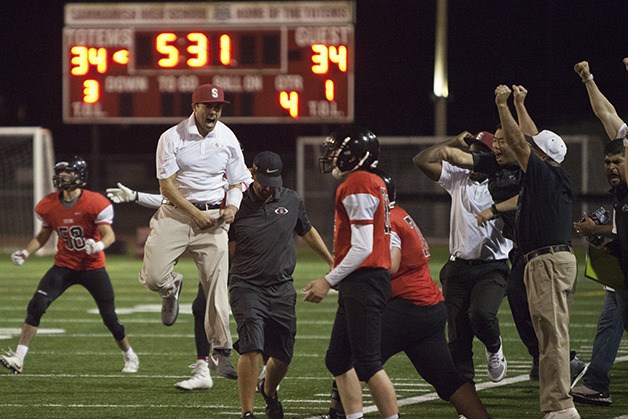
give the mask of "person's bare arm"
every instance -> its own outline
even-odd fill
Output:
[[[578,63],[574,66],[574,70],[581,78],[586,88],[592,109],[597,118],[600,120],[608,136],[611,140],[615,139],[618,131],[624,122],[619,116],[615,108],[599,89],[590,71],[589,64],[586,60]]]
[[[495,91],[495,100],[499,114],[502,127],[504,131],[505,138],[515,155],[519,165],[524,172],[526,171],[531,152],[530,146],[525,139],[524,135],[514,118],[508,106],[507,100],[511,93],[510,87],[504,85],[499,85]]]
[[[445,149],[447,147],[451,148],[463,146],[468,147],[464,141],[464,137],[471,135],[469,132],[465,131],[454,137],[443,142],[432,145],[414,156],[413,161],[414,166],[418,168],[430,178],[435,181],[439,181],[442,171],[442,161],[445,160],[448,153]]]
[[[326,246],[317,230],[313,226],[305,235],[301,236],[305,243],[313,250],[325,260],[325,262],[329,265],[330,269],[333,267],[333,257]]]
[[[519,126],[523,133],[530,136],[536,135],[539,131],[537,127],[529,114],[525,105],[525,99],[527,96],[528,92],[522,85],[512,85],[513,93],[513,101]]]
[[[213,226],[216,220],[206,212],[204,212],[195,207],[192,203],[185,198],[174,184],[174,181],[176,177],[176,173],[165,179],[159,179],[161,194],[171,202],[175,206],[191,215],[200,228],[207,228]]]

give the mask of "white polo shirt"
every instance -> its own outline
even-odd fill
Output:
[[[189,118],[170,128],[161,135],[157,147],[156,157],[157,179],[165,179],[177,173],[174,183],[183,196],[191,202],[217,204],[221,202],[229,185],[240,183],[251,183],[251,175],[246,166],[239,142],[234,133],[223,123],[218,121],[215,127],[206,137],[202,137],[197,129],[193,113]]]
[[[507,258],[512,246],[512,242],[502,236],[503,222],[500,218],[490,221],[483,227],[478,227],[475,215],[485,209],[490,207],[494,202],[489,192],[487,179],[481,183],[469,179],[470,170],[459,168],[443,160],[440,178],[438,182],[451,196],[450,226],[449,243],[450,254],[462,259],[498,260]]]

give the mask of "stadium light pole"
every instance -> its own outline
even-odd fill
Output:
[[[435,105],[434,126],[434,135],[443,137],[447,135],[447,104],[448,90],[447,67],[447,0],[437,0],[435,44],[434,78],[433,89]]]

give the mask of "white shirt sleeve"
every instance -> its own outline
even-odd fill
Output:
[[[150,194],[141,192],[137,192],[137,202],[138,204],[148,208],[159,208],[163,202],[164,198],[161,194]]]
[[[104,223],[109,224],[113,224],[114,213],[113,206],[109,205],[101,211],[97,216],[94,222],[96,224],[102,224]]]
[[[625,137],[628,133],[628,128],[627,124],[624,123],[618,130],[618,131],[615,138],[620,139]]]
[[[179,171],[179,167],[176,160],[176,154],[177,146],[175,143],[175,135],[171,134],[173,127],[164,132],[159,139],[156,154],[156,159],[157,179],[167,179],[175,173]]]
[[[374,229],[373,224],[351,224],[351,247],[347,254],[340,263],[329,273],[324,277],[331,286],[335,286],[347,276],[358,268],[372,252],[373,246],[373,233]]]
[[[394,247],[401,249],[402,247],[402,243],[400,237],[395,231],[391,231],[390,238],[390,245],[391,249]]]

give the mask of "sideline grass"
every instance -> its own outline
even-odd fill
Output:
[[[121,374],[122,357],[95,310],[95,305],[85,290],[74,286],[52,305],[42,320],[41,331],[33,342],[22,375],[13,376],[0,369],[0,418],[239,418],[236,382],[214,376],[214,388],[203,392],[179,392],[173,383],[190,376],[187,366],[194,361],[193,327],[190,305],[196,293],[197,277],[191,260],[184,260],[176,267],[185,277],[181,299],[182,311],[176,324],[168,328],[161,325],[159,313],[160,298],[137,283],[137,275],[142,261],[130,257],[109,256],[108,268],[116,293],[116,305],[121,319],[140,358],[140,372],[134,376]],[[288,418],[307,418],[324,412],[328,405],[330,378],[324,366],[324,357],[336,304],[336,297],[332,295],[319,305],[305,304],[300,297],[297,304],[298,328],[295,358],[280,393]],[[507,379],[495,386],[486,379],[483,347],[475,342],[475,361],[480,395],[494,418],[541,418],[538,408],[538,384],[526,380],[531,361],[517,334],[505,299],[499,314],[508,366]],[[32,257],[21,267],[12,266],[8,255],[0,255],[0,348],[14,349],[28,302],[40,278],[52,263],[49,257]],[[434,396],[433,389],[420,378],[402,354],[391,359],[385,367],[395,383],[404,418],[453,418],[457,416],[451,406]],[[581,268],[571,324],[571,343],[581,359],[588,363],[603,295],[602,287],[583,277]],[[611,389],[614,402],[610,407],[577,406],[583,418],[615,418],[628,412],[628,342],[624,339],[618,355],[620,362],[613,367]],[[298,291],[308,281],[325,273],[325,266],[311,252],[301,249],[294,283]],[[447,256],[446,248],[434,247],[431,268],[436,278]],[[256,411],[264,418],[264,402],[257,396]],[[365,405],[373,405],[370,396],[365,394]],[[581,251],[577,258],[581,265],[584,259]],[[376,418],[377,413],[368,413],[367,417]],[[237,354],[233,354],[232,361],[237,362]],[[232,321],[232,331],[235,337],[235,325]]]

